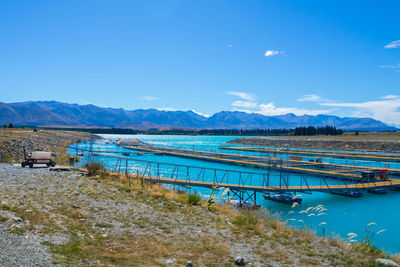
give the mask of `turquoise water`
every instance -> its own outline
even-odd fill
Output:
[[[400,203],[400,192],[390,191],[387,195],[377,195],[365,193],[363,197],[356,199],[322,193],[315,193],[311,195],[302,193],[303,202],[300,206],[293,208],[285,204],[264,200],[261,194],[257,194],[257,204],[261,205],[287,222],[291,226],[300,228],[307,227],[313,230],[318,234],[322,235],[322,228],[321,223],[325,222],[327,235],[338,235],[344,239],[348,237],[347,233],[356,233],[354,240],[361,240],[368,224],[374,222],[368,228],[375,233],[372,244],[389,253],[400,253],[400,226],[398,222],[400,218],[397,207]],[[267,175],[267,170],[257,169],[204,161],[166,156],[161,156],[150,154],[139,156],[130,150],[126,150],[131,153],[129,157],[138,161],[128,163],[128,170],[139,169],[144,170],[148,164],[144,161],[151,161],[209,168],[226,169],[232,170],[226,178],[231,183],[238,183],[239,179],[243,179],[248,184],[261,185],[263,177]],[[132,136],[102,135],[106,139],[116,140],[120,138],[137,138],[145,142],[160,146],[165,146],[201,150],[219,151],[218,147],[228,141],[237,138],[233,136],[178,136],[136,135]],[[109,155],[116,155],[111,151],[126,151],[122,148],[118,147],[114,144],[105,144],[103,140],[93,145],[94,150],[106,150],[110,151]],[[183,178],[189,173],[190,177],[198,176],[200,169],[182,167],[178,172],[179,178]],[[158,170],[165,177],[170,177],[173,172],[173,166],[160,164]],[[117,161],[109,158],[99,157],[95,159],[103,161],[108,168],[115,168]],[[281,174],[277,172],[270,172],[270,185],[277,185]],[[356,161],[351,160],[352,165],[379,166],[376,162]],[[299,183],[301,179],[300,175],[289,174],[289,183],[294,185]],[[188,191],[195,191],[206,197],[210,194],[210,190],[202,188],[193,188]],[[215,172],[210,169],[205,171],[200,179],[213,179]],[[309,184],[320,184],[320,179],[307,176]],[[314,207],[321,205],[327,210],[310,210],[306,213],[307,208]],[[157,164],[153,163],[149,168],[153,174],[157,172]],[[334,163],[350,163],[339,159],[324,160]],[[253,174],[247,176],[243,174],[239,178],[239,173],[233,171],[240,171]],[[258,153],[243,152],[239,154],[258,155],[266,155]],[[223,177],[223,171],[216,171],[218,179]],[[82,148],[89,148],[89,144],[78,144]],[[330,180],[328,184],[338,184],[336,180]],[[74,150],[70,148],[69,153],[74,154]],[[217,193],[217,197],[221,197],[221,191]],[[122,169],[126,167],[123,162]]]

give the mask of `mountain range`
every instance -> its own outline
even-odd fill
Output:
[[[305,126],[312,126],[316,127],[329,125],[345,130],[386,131],[396,130],[396,128],[371,118],[340,117],[327,115],[307,115],[297,116],[291,113],[283,115],[271,116],[266,116],[255,113],[248,113],[236,111],[223,111],[216,113],[209,117],[202,116],[192,111],[165,111],[154,109],[146,109],[128,110],[112,108],[105,108],[92,105],[85,105],[71,104],[54,101],[26,101],[28,102],[6,103],[0,103],[0,124],[6,124],[13,123],[13,125],[59,127],[100,127],[142,129],[172,127],[199,129],[267,129],[290,128]]]

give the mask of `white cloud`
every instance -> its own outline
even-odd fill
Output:
[[[256,112],[263,115],[271,116],[278,115],[282,115],[290,113],[292,113],[299,116],[307,114],[307,115],[311,115],[326,114],[332,111],[332,109],[326,110],[323,109],[317,110],[304,109],[291,107],[276,107],[274,103],[270,102],[271,103],[261,104],[259,106],[260,110]]]
[[[279,54],[279,51],[271,50],[267,50],[264,55],[267,57],[272,56]]]
[[[145,101],[154,101],[161,100],[161,99],[160,97],[152,96],[143,96],[138,98],[140,99],[138,100]]]
[[[228,44],[227,46],[228,48],[232,48],[232,44]]]
[[[398,95],[387,95],[380,98],[385,99],[393,99],[400,98],[400,96]]]
[[[255,100],[255,96],[252,94],[246,93],[244,92],[230,91],[228,92],[227,93],[227,94],[235,96],[248,101],[253,101]]]
[[[253,108],[257,107],[257,103],[249,101],[245,101],[237,100],[232,103],[232,106],[241,107],[249,108]]]
[[[162,108],[157,108],[157,110],[162,111],[178,111],[178,109],[168,107],[164,107]]]
[[[264,55],[267,57],[268,57],[280,54],[281,55],[285,55],[285,52],[283,51],[271,50],[267,50]]]
[[[264,56],[268,57],[278,55],[278,54],[281,55],[285,55],[285,52],[283,51],[271,50],[267,50],[264,55]]]
[[[323,106],[349,108],[355,109],[351,116],[371,117],[389,124],[400,126],[400,96],[393,95],[390,95],[382,97],[383,100],[370,101],[362,102],[354,103],[356,102],[339,102],[323,103],[319,104]]]
[[[321,100],[320,96],[313,94],[307,94],[309,95],[304,95],[297,99],[297,101],[301,102],[312,101],[316,101]]]
[[[385,49],[395,48],[399,48],[400,46],[400,40],[396,40],[398,41],[394,41],[384,46]]]

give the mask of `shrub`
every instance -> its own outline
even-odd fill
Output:
[[[86,165],[87,173],[88,171],[88,176],[103,175],[104,175],[106,171],[104,165],[102,163],[98,162],[96,162]]]
[[[188,197],[188,203],[194,205],[198,205],[200,204],[200,200],[201,200],[200,196],[199,196],[195,194],[189,194]]]

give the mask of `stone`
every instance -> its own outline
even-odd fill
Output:
[[[193,265],[192,261],[188,261],[186,264],[187,267],[193,267]]]
[[[398,267],[399,265],[393,261],[389,259],[386,259],[380,258],[375,260],[377,261],[375,262],[388,266],[394,266]]]
[[[13,219],[15,223],[22,223],[23,222],[22,218],[16,217],[13,218]]]
[[[244,266],[245,264],[245,259],[243,257],[239,256],[235,258],[235,264],[239,266]]]
[[[169,265],[174,263],[174,260],[170,259],[167,259],[165,263]]]

